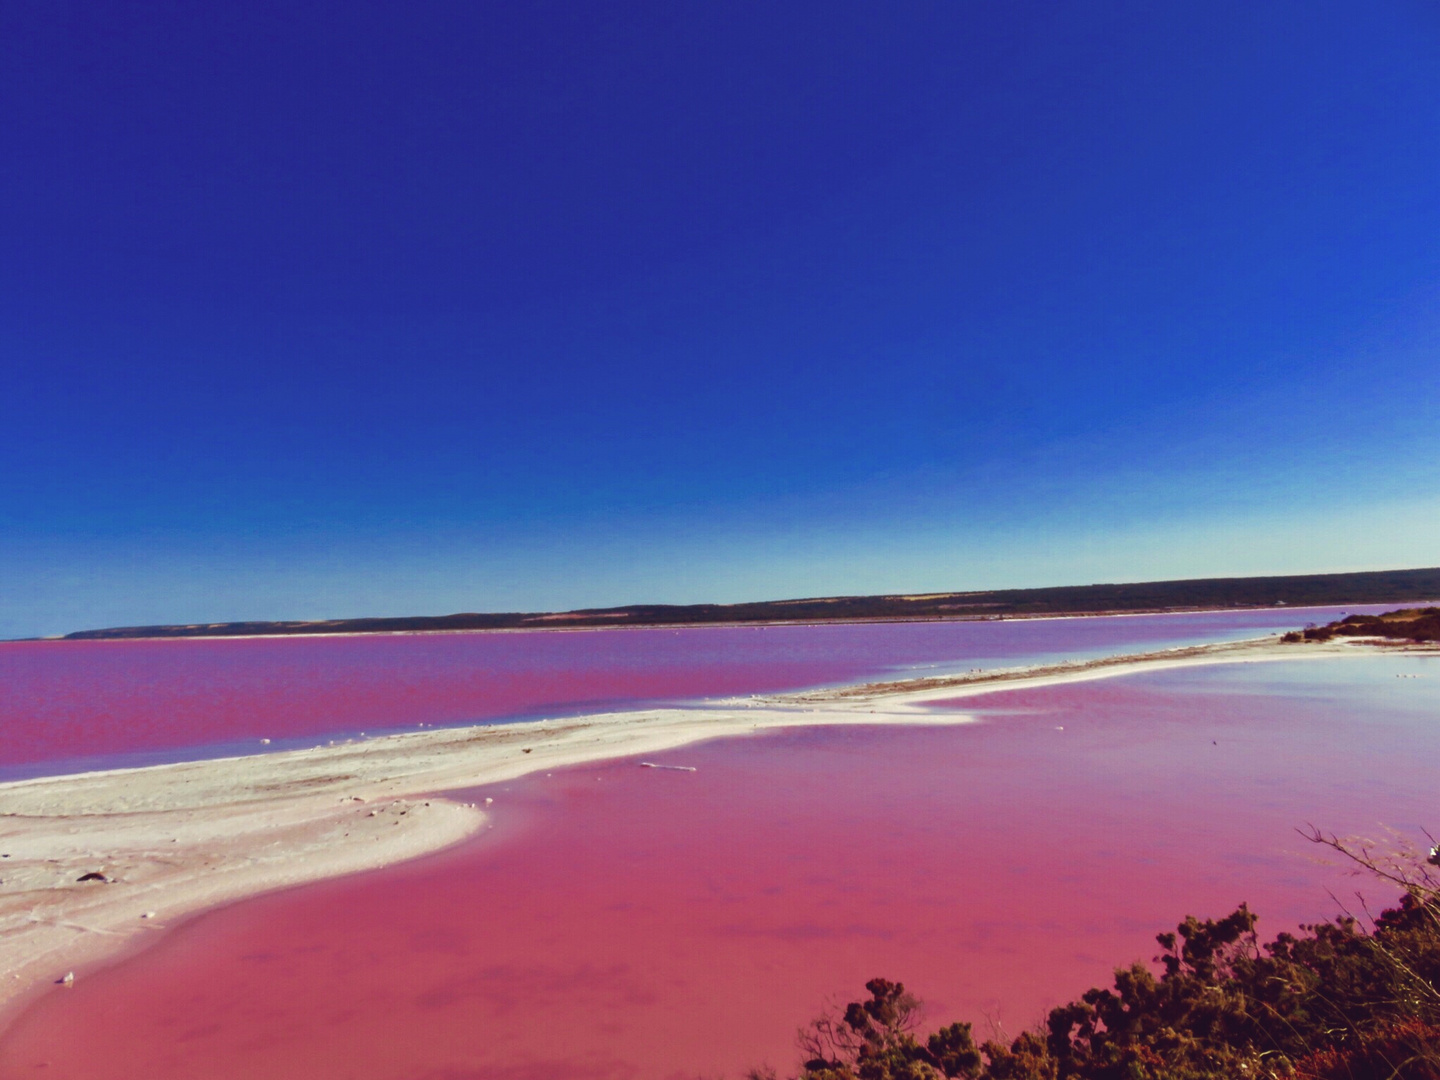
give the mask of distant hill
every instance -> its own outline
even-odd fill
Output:
[[[313,621],[265,621],[126,627],[81,631],[66,635],[67,639],[91,639],[401,632],[418,631],[696,625],[700,624],[915,620],[969,620],[1003,617],[1180,611],[1201,609],[1409,602],[1440,598],[1440,568],[1338,574],[1207,579],[971,592],[816,598],[733,604],[637,605],[556,613],[465,613],[437,616],[363,618]]]

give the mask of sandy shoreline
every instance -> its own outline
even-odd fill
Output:
[[[448,847],[485,827],[484,809],[432,796],[582,762],[653,753],[704,740],[784,727],[850,724],[950,724],[971,722],[964,713],[929,709],[925,704],[993,692],[1205,664],[1360,655],[1370,651],[1357,642],[1281,646],[1274,637],[1037,667],[997,670],[707,703],[706,707],[639,710],[555,720],[418,731],[302,750],[0,783],[0,1020],[8,1020],[23,1001],[73,971],[78,980],[90,968],[142,945],[146,936],[201,910],[271,890],[380,867]]]

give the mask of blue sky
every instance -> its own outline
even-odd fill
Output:
[[[1430,3],[437,4],[118,4],[15,0],[0,13],[0,637],[122,623],[553,608],[1440,564],[1440,15]]]

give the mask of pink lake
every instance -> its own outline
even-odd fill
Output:
[[[1339,610],[1316,608],[1105,618],[979,622],[387,635],[206,640],[0,642],[0,779],[259,751],[263,737],[274,750],[335,738],[431,725],[454,725],[854,682],[894,674],[1037,662],[1255,636],[1334,618]]]
[[[736,1076],[749,1064],[794,1065],[794,1030],[830,1000],[848,1000],[875,974],[900,979],[930,1003],[932,1020],[996,1021],[1012,1034],[1123,964],[1155,954],[1153,936],[1188,913],[1217,917],[1248,900],[1267,934],[1327,915],[1361,883],[1324,864],[1294,830],[1308,822],[1343,833],[1434,827],[1440,688],[1432,659],[1396,656],[1219,666],[985,696],[981,723],[964,727],[814,729],[710,742],[665,756],[695,773],[640,769],[630,760],[572,769],[476,792],[495,797],[495,828],[470,843],[409,865],[246,901],[187,922],[127,962],[79,973],[75,988],[43,996],[0,1039],[0,1076],[428,1080]]]

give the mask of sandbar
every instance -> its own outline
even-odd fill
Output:
[[[200,911],[268,891],[381,867],[442,849],[479,832],[488,823],[484,807],[440,795],[579,763],[656,753],[704,740],[795,726],[969,723],[972,716],[927,704],[995,692],[1195,665],[1362,655],[1369,650],[1365,639],[1288,646],[1267,638],[1073,662],[977,672],[548,720],[422,730],[297,750],[0,783],[0,1021],[7,1020],[26,999],[73,974],[75,978],[144,944],[150,936]]]

